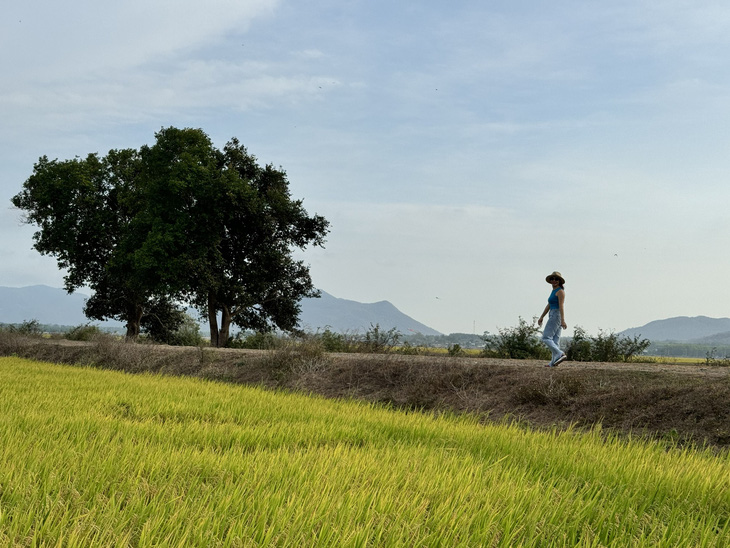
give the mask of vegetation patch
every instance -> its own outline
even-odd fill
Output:
[[[601,431],[556,430],[532,431],[514,423],[482,423],[473,415],[405,413],[361,402],[341,401],[257,388],[156,375],[124,375],[117,372],[49,364],[6,357],[0,360],[0,448],[0,545],[55,546],[517,546],[727,546],[730,542],[730,460],[709,450],[667,450],[665,444],[619,438]],[[397,364],[378,363],[388,369],[380,374],[395,384],[416,378],[416,365],[400,358]],[[441,378],[443,386],[463,391],[481,378],[469,369],[453,370]],[[496,383],[501,372],[492,369],[488,377]],[[340,370],[342,362],[333,361],[328,367]]]

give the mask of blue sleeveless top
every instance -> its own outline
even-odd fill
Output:
[[[559,309],[559,300],[556,293],[564,288],[558,287],[551,292],[551,293],[548,299],[549,307],[551,310],[555,309]]]

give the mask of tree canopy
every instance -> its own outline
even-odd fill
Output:
[[[40,253],[54,256],[67,273],[64,280],[68,292],[87,285],[94,291],[84,311],[92,319],[115,318],[126,322],[128,337],[136,337],[145,319],[174,316],[175,303],[190,302],[208,317],[212,345],[221,346],[227,342],[231,325],[263,331],[274,328],[296,330],[301,298],[317,295],[306,264],[293,258],[293,251],[311,245],[322,246],[330,225],[322,216],[308,215],[301,200],[292,200],[285,172],[270,165],[260,166],[235,137],[218,151],[203,130],[168,127],[157,133],[155,143],[138,149],[111,150],[104,158],[92,153],[84,159],[60,161],[41,157],[22,189],[11,201],[26,213],[25,221],[38,227],[33,244]]]

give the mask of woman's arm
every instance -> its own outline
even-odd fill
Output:
[[[538,326],[541,326],[543,319],[548,313],[549,311],[549,306],[551,305],[547,304],[542,314],[539,318],[537,322]]]
[[[559,308],[561,316],[561,326],[563,329],[567,329],[567,327],[565,319],[564,306],[565,294],[564,290],[559,290],[557,294],[559,304]]]

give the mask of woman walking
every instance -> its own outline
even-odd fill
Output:
[[[561,329],[568,329],[565,320],[564,307],[565,293],[564,288],[565,280],[559,272],[556,271],[546,277],[546,281],[551,284],[553,289],[548,299],[548,303],[538,321],[538,326],[542,325],[543,318],[548,314],[548,320],[543,330],[542,342],[550,349],[552,356],[550,363],[545,367],[552,367],[557,366],[567,360],[566,354],[560,349],[559,344]]]

